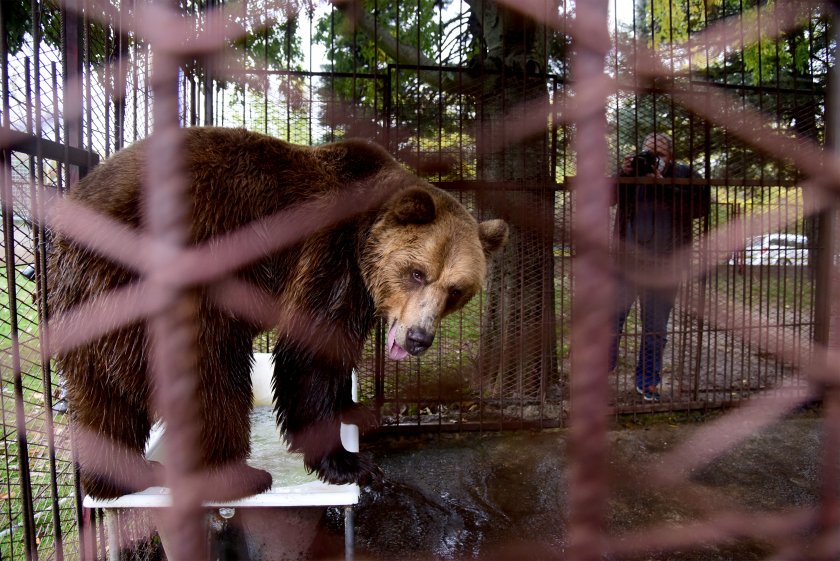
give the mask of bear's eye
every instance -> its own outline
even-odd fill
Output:
[[[456,288],[454,288],[449,291],[449,298],[454,301],[460,298],[463,294],[461,290]]]
[[[416,282],[420,284],[426,284],[426,276],[422,271],[418,270],[413,270],[411,274],[412,279]]]

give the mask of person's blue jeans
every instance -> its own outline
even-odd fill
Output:
[[[644,389],[660,385],[663,354],[667,339],[667,326],[677,293],[677,287],[659,288],[640,287],[622,280],[619,284],[617,294],[617,313],[615,318],[614,333],[610,358],[611,369],[615,368],[617,363],[619,339],[624,329],[627,318],[634,303],[638,300],[640,308],[642,331],[642,340],[636,364],[635,376],[636,386]]]

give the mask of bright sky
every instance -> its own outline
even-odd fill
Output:
[[[627,23],[632,22],[635,1],[631,0],[610,0],[609,7],[610,11],[609,20],[612,25],[612,23],[616,14],[618,18],[618,21]]]
[[[303,66],[304,70],[316,72],[323,70],[322,66],[328,63],[325,47],[323,45],[314,43],[310,34],[310,21],[304,14],[300,21],[300,30],[302,37],[302,43],[304,54],[304,62]],[[330,3],[324,0],[314,1],[315,9],[312,21],[312,31],[313,35],[315,31],[314,27],[321,18],[329,12],[331,6]]]

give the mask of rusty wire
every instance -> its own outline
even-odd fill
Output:
[[[197,416],[191,408],[194,379],[194,305],[186,289],[199,284],[211,284],[220,303],[265,325],[304,321],[260,290],[230,275],[268,249],[279,249],[302,238],[307,233],[357,212],[377,201],[339,200],[327,208],[301,208],[274,216],[203,247],[185,247],[184,182],[178,163],[177,71],[183,56],[230,57],[223,49],[231,37],[231,8],[211,9],[201,26],[165,4],[142,4],[133,15],[115,13],[109,1],[90,4],[107,22],[122,21],[123,28],[149,44],[153,51],[154,129],[145,186],[148,221],[142,231],[132,232],[106,218],[63,200],[45,200],[45,210],[31,209],[68,237],[142,274],[141,281],[103,296],[101,300],[49,321],[50,352],[61,352],[139,319],[149,321],[157,408],[167,423],[170,457],[166,479],[173,491],[173,507],[164,521],[179,536],[170,559],[190,560],[203,556],[206,542],[199,508],[207,479],[196,464]],[[577,177],[574,183],[576,202],[573,231],[579,249],[575,273],[588,281],[577,286],[573,319],[572,405],[570,423],[570,559],[599,559],[606,553],[623,556],[716,543],[739,536],[796,535],[815,527],[820,533],[820,555],[827,560],[837,557],[838,506],[835,478],[826,477],[821,506],[778,514],[708,513],[708,520],[680,527],[655,528],[624,536],[607,536],[605,526],[608,492],[606,476],[608,396],[606,348],[610,339],[612,275],[609,257],[609,181],[604,175],[607,153],[604,109],[607,97],[623,87],[604,72],[604,59],[610,47],[606,0],[578,3],[573,24],[547,11],[544,0],[502,0],[507,5],[547,25],[569,32],[576,46],[573,57],[574,95],[559,112],[557,105],[535,102],[511,109],[508,115],[517,115],[517,125],[483,147],[493,152],[543,129],[548,116],[576,126]],[[840,185],[840,166],[835,155],[812,142],[806,145],[772,128],[761,114],[742,108],[736,122],[722,112],[732,102],[722,90],[700,99],[674,85],[668,92],[679,104],[768,153],[794,162],[809,177],[805,187],[818,195],[809,201],[809,214],[832,207]],[[679,486],[690,472],[814,397],[816,393],[788,390],[782,385],[700,429],[692,439],[665,456],[655,470],[662,485]],[[825,395],[824,473],[837,473],[840,398],[836,386],[839,369],[835,349],[817,348],[806,361],[796,348],[777,343],[787,339],[768,332],[756,343],[798,365],[815,388],[829,388]],[[727,21],[712,25],[681,48],[723,51],[731,42],[782,33],[800,23],[801,5],[820,6],[818,2],[777,4],[772,28],[765,17],[743,36]],[[783,215],[770,215],[732,222],[704,238],[722,256],[742,248],[745,237],[785,225]],[[723,307],[697,303],[692,312],[749,339],[743,314],[727,314]],[[665,54],[642,48],[637,54],[645,79],[673,76]],[[686,279],[661,274],[637,278],[648,283],[676,284]],[[691,256],[678,253],[667,270],[686,271]],[[106,451],[113,443],[97,441],[97,435],[79,433],[78,438]],[[71,77],[67,91],[81,90]],[[225,78],[242,77],[232,70]]]

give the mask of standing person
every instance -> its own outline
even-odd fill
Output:
[[[692,241],[692,220],[707,216],[710,205],[710,190],[707,184],[675,184],[667,179],[700,178],[689,166],[674,162],[673,141],[667,134],[652,133],[645,137],[641,154],[625,156],[619,176],[626,177],[653,177],[663,179],[655,182],[618,184],[616,201],[618,205],[616,214],[617,258],[621,270],[636,270],[649,275],[668,260],[672,252]],[[635,388],[645,401],[659,401],[663,352],[666,344],[667,326],[677,293],[678,286],[654,287],[646,286],[625,278],[619,282],[614,336],[611,351],[611,369],[616,368],[619,339],[632,306],[638,299],[643,333],[635,370]]]

